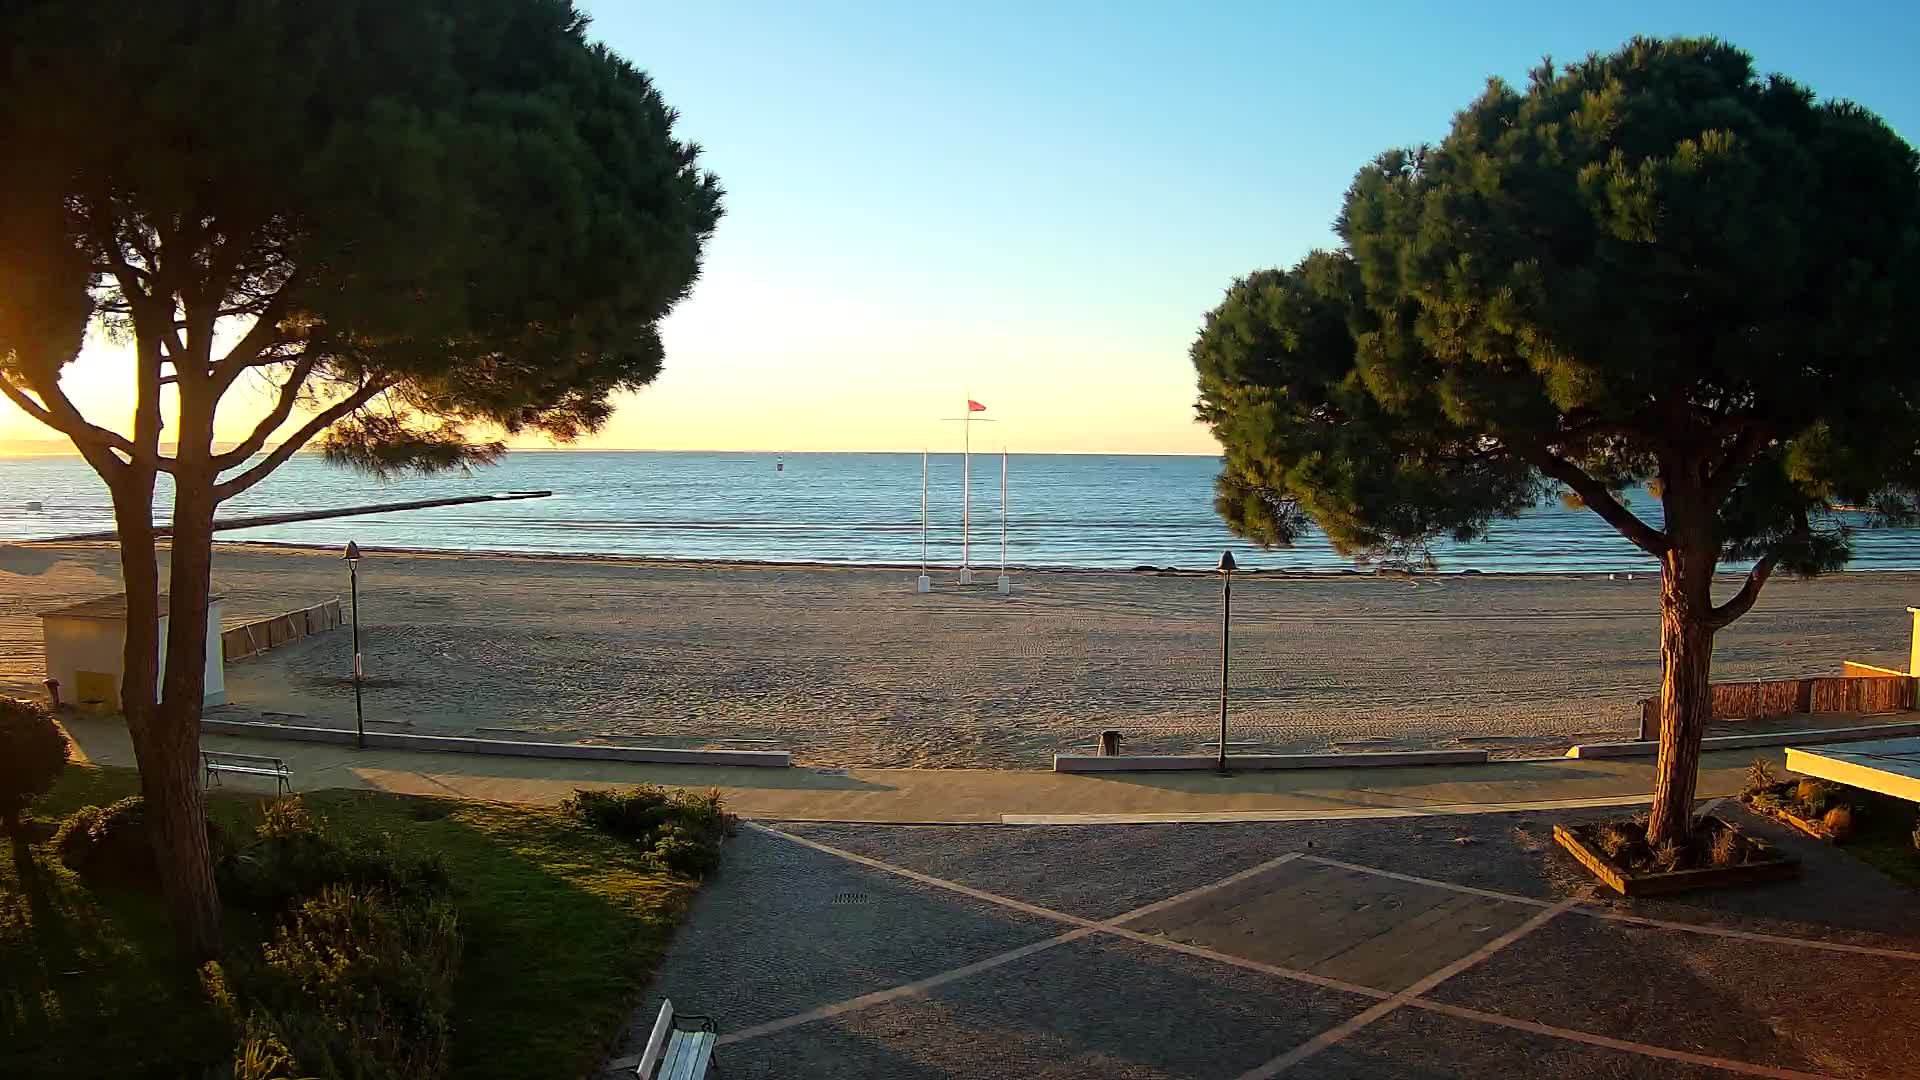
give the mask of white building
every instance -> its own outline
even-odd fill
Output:
[[[61,701],[79,707],[117,711],[121,698],[127,613],[126,594],[120,593],[38,613],[42,621],[47,676],[58,682]],[[226,703],[221,632],[222,596],[211,595],[208,606],[204,684],[204,705]],[[158,598],[159,624],[159,672],[164,674],[169,626],[169,597],[162,593]]]

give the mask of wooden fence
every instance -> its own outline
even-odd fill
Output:
[[[283,644],[314,634],[337,628],[342,625],[341,603],[337,598],[315,606],[257,620],[222,630],[223,658],[229,662],[256,655]]]
[[[1722,683],[1711,684],[1713,721],[1753,719],[1798,713],[1853,712],[1870,713],[1915,709],[1915,679],[1903,672],[1848,662],[1843,676]],[[1658,696],[1641,701],[1641,739],[1650,739],[1658,736]]]

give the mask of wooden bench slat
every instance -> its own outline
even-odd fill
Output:
[[[713,1051],[716,1038],[715,1033],[703,1031],[682,1031],[676,1033],[669,1048],[670,1056],[662,1070],[660,1080],[700,1080],[705,1076]]]
[[[205,760],[216,761],[257,762],[284,765],[284,760],[275,756],[246,754],[231,752],[202,750],[202,755]]]

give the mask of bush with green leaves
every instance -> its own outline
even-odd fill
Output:
[[[264,1080],[292,1076],[350,1077],[359,1080],[440,1077],[446,1073],[453,985],[462,943],[446,865],[438,853],[419,855],[397,849],[389,836],[341,837],[298,796],[267,803],[252,838],[217,862],[222,899],[266,917],[273,936],[255,958],[234,957],[227,968],[212,964],[202,969],[202,989],[231,1024],[234,1049],[230,1073],[234,1080]]]
[[[375,1080],[412,1080],[446,1075],[453,990],[462,948],[458,918],[448,900],[395,897],[377,888],[334,885],[305,902],[277,930],[273,941],[265,947],[259,995],[268,1028],[308,1073]]]
[[[36,702],[0,698],[0,831],[11,835],[16,831],[23,811],[38,796],[48,791],[66,765],[69,751],[68,742],[47,710]]]
[[[62,863],[84,877],[124,887],[150,887],[157,884],[158,876],[144,798],[135,794],[105,806],[85,806],[72,813],[57,830],[52,843]],[[229,846],[225,831],[213,821],[206,822],[210,849],[217,865],[225,860]]]
[[[594,828],[634,842],[662,869],[689,877],[703,877],[718,867],[721,844],[733,829],[733,816],[725,811],[723,798],[717,788],[699,792],[649,785],[643,785],[616,791],[577,789],[562,805],[563,810]]]
[[[408,1080],[446,1076],[454,984],[463,943],[457,917],[447,899],[398,896],[370,887],[331,884],[284,915],[257,959],[205,965],[201,971],[202,990],[233,1028],[234,1049],[229,1074],[234,1080],[276,1080],[293,1076],[350,1077],[356,1080]]]
[[[444,895],[450,889],[450,875],[439,853],[416,855],[397,850],[386,835],[341,840],[328,831],[324,818],[311,811],[296,795],[267,804],[253,840],[216,863],[222,900],[265,915],[283,912],[334,884],[377,889],[396,897],[432,897]]]

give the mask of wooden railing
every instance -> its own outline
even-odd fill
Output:
[[[223,659],[230,662],[256,655],[274,647],[318,633],[337,628],[342,625],[341,601],[335,599],[315,606],[257,620],[222,630]]]
[[[1847,661],[1843,676],[1719,683],[1711,684],[1713,721],[1754,719],[1798,713],[1849,712],[1883,712],[1915,709],[1915,679],[1906,673]],[[1641,739],[1655,738],[1658,730],[1658,696],[1641,701]]]

